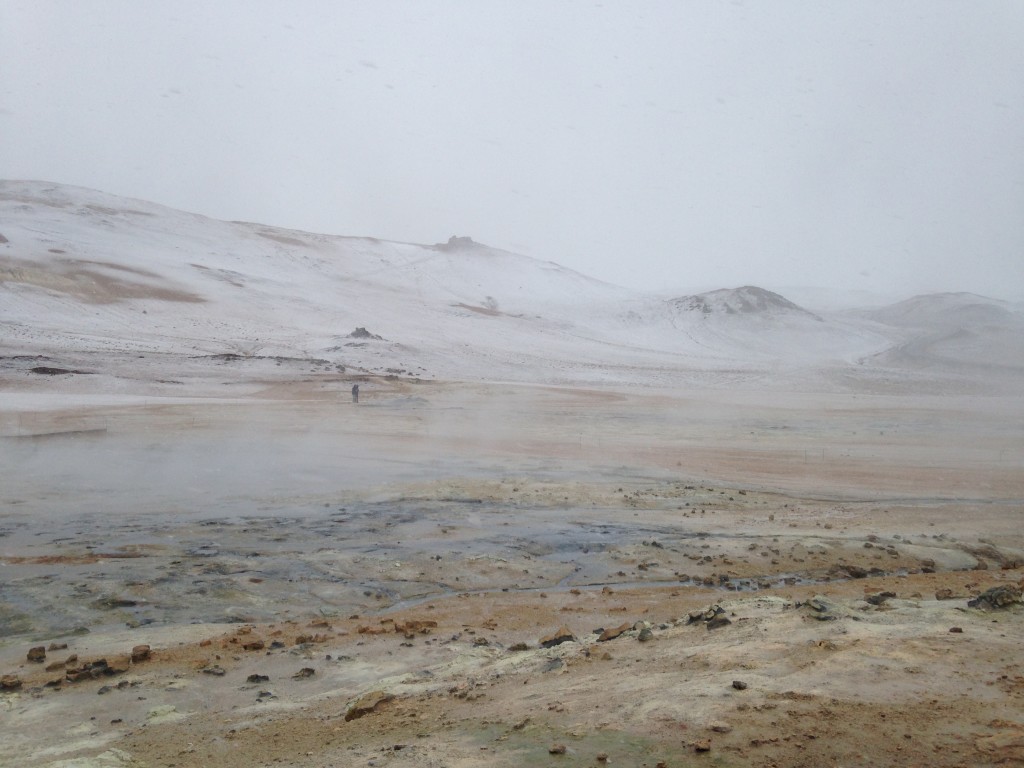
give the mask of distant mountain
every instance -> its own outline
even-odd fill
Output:
[[[433,246],[303,232],[254,223],[222,221],[86,189],[32,181],[0,181],[0,374],[28,375],[33,367],[91,370],[97,391],[119,386],[155,355],[165,355],[166,378],[205,377],[214,384],[241,366],[262,376],[332,373],[398,375],[414,378],[506,380],[551,383],[624,383],[673,388],[686,380],[713,387],[716,383],[885,389],[912,369],[915,392],[922,377],[955,369],[957,387],[967,372],[997,365],[1012,371],[1024,357],[1022,317],[1012,306],[962,293],[920,297],[876,310],[813,313],[777,293],[750,285],[664,300],[605,283],[559,265],[492,248],[459,234]]]
[[[965,292],[920,295],[879,309],[864,311],[864,315],[880,322],[899,327],[936,329],[943,328],[973,326],[1010,321],[1018,313],[1006,302]]]
[[[819,317],[774,292],[754,286],[744,286],[733,289],[722,289],[670,300],[670,304],[679,311],[699,312],[708,315],[714,314],[775,315],[795,314],[809,316],[821,321]]]
[[[920,295],[879,309],[862,311],[858,314],[898,330],[901,334],[898,342],[871,359],[872,364],[919,370],[946,370],[965,376],[992,376],[996,373],[1024,373],[1024,313],[1006,302],[965,292]]]

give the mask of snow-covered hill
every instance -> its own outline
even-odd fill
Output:
[[[960,292],[922,295],[875,310],[864,311],[861,315],[903,331],[903,340],[873,358],[873,364],[918,369],[946,369],[979,376],[989,376],[1010,373],[1024,373],[1024,313],[1009,303],[969,293]]]
[[[665,300],[604,283],[555,264],[488,247],[465,237],[424,245],[292,231],[260,224],[221,221],[95,191],[41,182],[0,181],[0,357],[79,354],[172,355],[184,360],[315,360],[315,369],[427,378],[676,385],[683,381],[706,383],[751,382],[780,371],[856,365],[907,366],[907,345],[922,337],[923,327],[950,332],[949,317],[988,318],[988,336],[1013,336],[1021,315],[992,301],[923,297],[869,313],[812,313],[777,294],[751,286]],[[952,336],[916,354],[975,355],[971,349],[957,350]]]

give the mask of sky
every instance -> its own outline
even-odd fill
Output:
[[[160,0],[0,0],[0,178],[42,180],[84,186],[229,220],[245,220],[316,232],[434,244],[455,235],[560,264],[628,288],[671,293],[752,284],[768,287],[809,286],[897,295],[964,290],[1001,298],[1024,299],[1024,4],[1018,0],[905,0],[829,2],[490,0],[293,0]]]

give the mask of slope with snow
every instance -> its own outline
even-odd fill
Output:
[[[685,381],[711,385],[757,381],[786,372],[865,365],[903,371],[912,344],[917,355],[962,356],[997,354],[912,306],[860,313],[809,312],[780,295],[751,286],[665,300],[628,291],[559,266],[478,244],[466,237],[425,245],[301,232],[246,222],[225,222],[90,190],[40,182],[0,181],[0,356],[69,355],[175,356],[174,369],[185,370],[193,359],[229,362],[288,359],[308,362],[307,369],[454,379],[678,385]],[[985,336],[1006,344],[1019,327],[1019,313],[989,303]],[[980,333],[976,309],[958,307],[959,317],[973,311],[970,333]],[[922,341],[921,324],[946,334]]]
[[[886,307],[862,312],[864,316],[902,331],[905,339],[876,356],[872,361],[877,365],[957,372],[963,375],[987,376],[1013,374],[1024,374],[1024,313],[1009,303],[969,293],[960,292],[922,295]]]

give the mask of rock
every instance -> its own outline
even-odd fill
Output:
[[[821,596],[817,596],[807,601],[806,605],[812,610],[811,617],[820,621],[830,621],[839,619],[839,613],[835,604]]]
[[[728,733],[732,731],[732,727],[726,723],[718,722],[713,722],[709,727],[711,731],[718,733]]]
[[[732,623],[730,619],[724,616],[717,616],[704,624],[709,631],[718,628],[729,625]]]
[[[631,624],[627,622],[617,627],[603,630],[597,639],[598,642],[605,642],[617,638],[625,632],[631,630]]]
[[[883,605],[888,599],[896,597],[896,594],[892,592],[881,592],[866,597],[866,600],[869,604],[877,606]]]
[[[31,647],[27,654],[27,660],[36,663],[42,663],[46,657],[46,650],[44,646]]]
[[[0,690],[5,691],[12,691],[20,689],[23,683],[17,675],[9,674],[0,677]]]
[[[989,610],[1006,608],[1012,605],[1021,603],[1022,599],[1021,589],[1011,583],[990,588],[976,598],[968,601],[968,607],[985,609]]]
[[[265,645],[264,641],[260,640],[254,640],[244,643],[242,646],[243,649],[247,651],[255,651],[264,649]]]
[[[406,639],[411,639],[416,634],[430,634],[431,630],[437,628],[437,621],[431,620],[409,620],[404,622],[396,622],[394,625],[395,632],[405,635]]]
[[[565,754],[567,751],[567,747],[563,744],[557,743],[551,745],[548,749],[549,754]]]
[[[653,639],[653,632],[651,628],[645,626],[640,632],[637,639],[641,642],[647,642]],[[725,623],[729,623],[728,619],[724,619]],[[710,622],[708,626],[710,629]]]
[[[704,740],[699,740],[692,743],[692,746],[696,752],[707,752],[711,750],[711,744],[709,740],[703,739]]]
[[[269,681],[269,676],[256,673],[252,673],[247,678],[247,682],[252,684],[256,684]]]
[[[956,598],[952,590],[948,588],[941,588],[935,591],[935,600],[951,600]]]
[[[542,638],[539,642],[540,646],[544,648],[551,648],[566,642],[575,642],[576,638],[569,629],[563,626],[550,635]]]
[[[65,650],[68,648],[67,643],[63,643],[51,642],[47,649],[48,651]]]
[[[133,646],[131,653],[131,663],[139,663],[150,659],[151,653],[151,647],[147,644]]]
[[[308,667],[304,667],[292,676],[294,680],[295,679],[302,679],[311,677],[315,675],[315,669]]]
[[[223,676],[227,673],[222,667],[215,665],[202,668],[201,671],[202,673],[215,676]]]
[[[710,621],[719,615],[724,613],[724,609],[719,605],[715,604],[707,608],[689,613],[687,623],[690,624]]]
[[[951,633],[963,633],[963,631],[962,627],[956,626],[952,627],[950,627],[948,631]]]
[[[738,680],[734,680],[731,685],[733,689],[740,690],[744,690],[748,688],[748,684],[746,682]]]
[[[374,711],[380,704],[388,702],[394,699],[394,695],[382,691],[376,690],[367,693],[362,696],[351,705],[347,711],[344,718],[346,722],[360,718]]]

